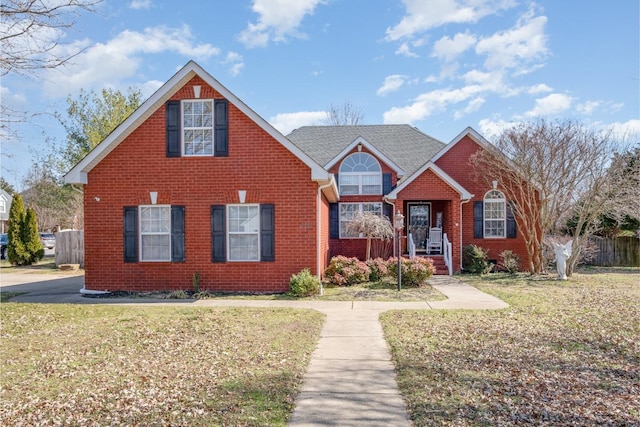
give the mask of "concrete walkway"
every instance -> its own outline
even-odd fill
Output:
[[[318,345],[313,355],[289,425],[293,427],[312,426],[395,426],[411,426],[405,404],[399,392],[395,378],[395,371],[379,320],[380,313],[387,310],[404,309],[498,309],[508,307],[506,303],[448,276],[436,276],[429,280],[435,288],[447,296],[448,300],[428,302],[353,302],[351,307],[315,307],[328,315]]]
[[[117,298],[83,298],[79,293],[84,277],[55,278],[44,275],[34,275],[30,278],[3,274],[0,280],[1,291],[21,291],[30,293],[16,297],[11,301],[40,303],[135,304],[246,307],[284,307],[316,309],[327,315],[318,345],[312,356],[290,423],[290,427],[315,426],[335,426],[366,427],[387,426],[399,427],[412,425],[395,379],[395,371],[379,320],[380,313],[390,310],[415,309],[499,309],[509,307],[505,302],[465,284],[453,277],[445,276],[434,276],[429,281],[436,289],[446,295],[448,299],[442,301],[400,302],[341,301],[220,300],[216,299],[185,302],[184,300],[156,300]]]

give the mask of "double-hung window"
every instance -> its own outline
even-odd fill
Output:
[[[182,126],[183,154],[186,156],[209,156],[213,155],[214,124],[214,113],[213,100],[182,100]]]
[[[230,261],[267,262],[275,262],[275,206],[271,204],[234,204],[230,205],[211,205],[211,226],[212,262],[221,263]]]
[[[124,233],[124,262],[185,262],[185,206],[157,205],[141,205],[139,206],[126,206],[123,211]]]
[[[176,158],[184,156],[195,157],[204,157],[209,156],[228,157],[228,101],[224,99],[184,99],[182,100],[171,100],[166,102],[166,157]]]
[[[342,163],[339,170],[339,191],[341,195],[375,195],[382,194],[382,170],[380,165],[376,159],[368,153],[359,152],[350,155]]]
[[[382,215],[382,203],[378,202],[365,202],[361,203],[339,203],[340,238],[353,238],[362,237],[357,234],[349,231],[347,226],[355,214],[359,212],[370,212],[380,216]]]
[[[259,236],[260,228],[259,205],[231,205],[227,206],[228,237],[229,261],[259,261],[260,247]]]
[[[506,235],[506,200],[504,194],[497,190],[492,190],[487,192],[484,198],[484,238],[504,238]]]
[[[140,237],[140,257],[141,261],[171,261],[171,207],[167,205],[152,205],[150,206],[140,206],[139,211]]]

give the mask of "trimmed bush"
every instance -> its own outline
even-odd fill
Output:
[[[401,259],[401,270],[402,287],[419,287],[425,283],[436,271],[433,262],[430,258],[416,257],[412,259],[404,258]],[[397,278],[398,272],[398,257],[394,258],[390,258],[387,262],[388,268],[388,276]]]
[[[367,264],[354,257],[351,258],[343,256],[336,256],[331,259],[329,266],[325,269],[324,274],[325,280],[329,283],[338,286],[348,286],[369,281],[370,269]]]
[[[369,267],[370,271],[369,277],[369,281],[373,282],[377,282],[379,281],[388,274],[388,262],[379,257],[374,259],[370,259],[365,262],[368,267]]]
[[[507,270],[507,272],[511,274],[515,274],[519,271],[520,267],[520,260],[519,256],[510,250],[504,250],[499,254],[503,261],[502,263],[503,267]]]
[[[463,262],[463,271],[474,274],[487,274],[490,270],[490,265],[488,261],[488,250],[475,245],[468,245],[463,248],[462,264]]]
[[[317,294],[320,288],[320,281],[316,276],[312,275],[309,269],[305,268],[300,273],[292,275],[290,282],[290,294],[296,297],[304,297]]]

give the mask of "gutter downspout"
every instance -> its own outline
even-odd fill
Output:
[[[321,276],[321,258],[320,254],[321,248],[321,228],[322,220],[321,216],[322,194],[322,190],[329,187],[333,185],[335,177],[332,175],[328,183],[318,187],[317,212],[317,224],[316,228],[317,232],[317,249],[316,247],[317,276],[320,283],[320,296],[324,295],[323,294],[323,288]]]
[[[463,223],[462,218],[463,220],[463,204],[467,203],[471,201],[471,199],[467,199],[460,202],[460,220],[459,224],[460,224],[459,230],[460,236],[459,255],[460,263],[460,271],[462,271],[463,239],[463,232],[462,234]]]

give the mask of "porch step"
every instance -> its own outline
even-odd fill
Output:
[[[448,269],[445,263],[443,255],[426,255],[418,254],[420,255],[415,255],[425,258],[430,258],[433,262],[433,264],[436,269],[436,275],[448,275]]]

